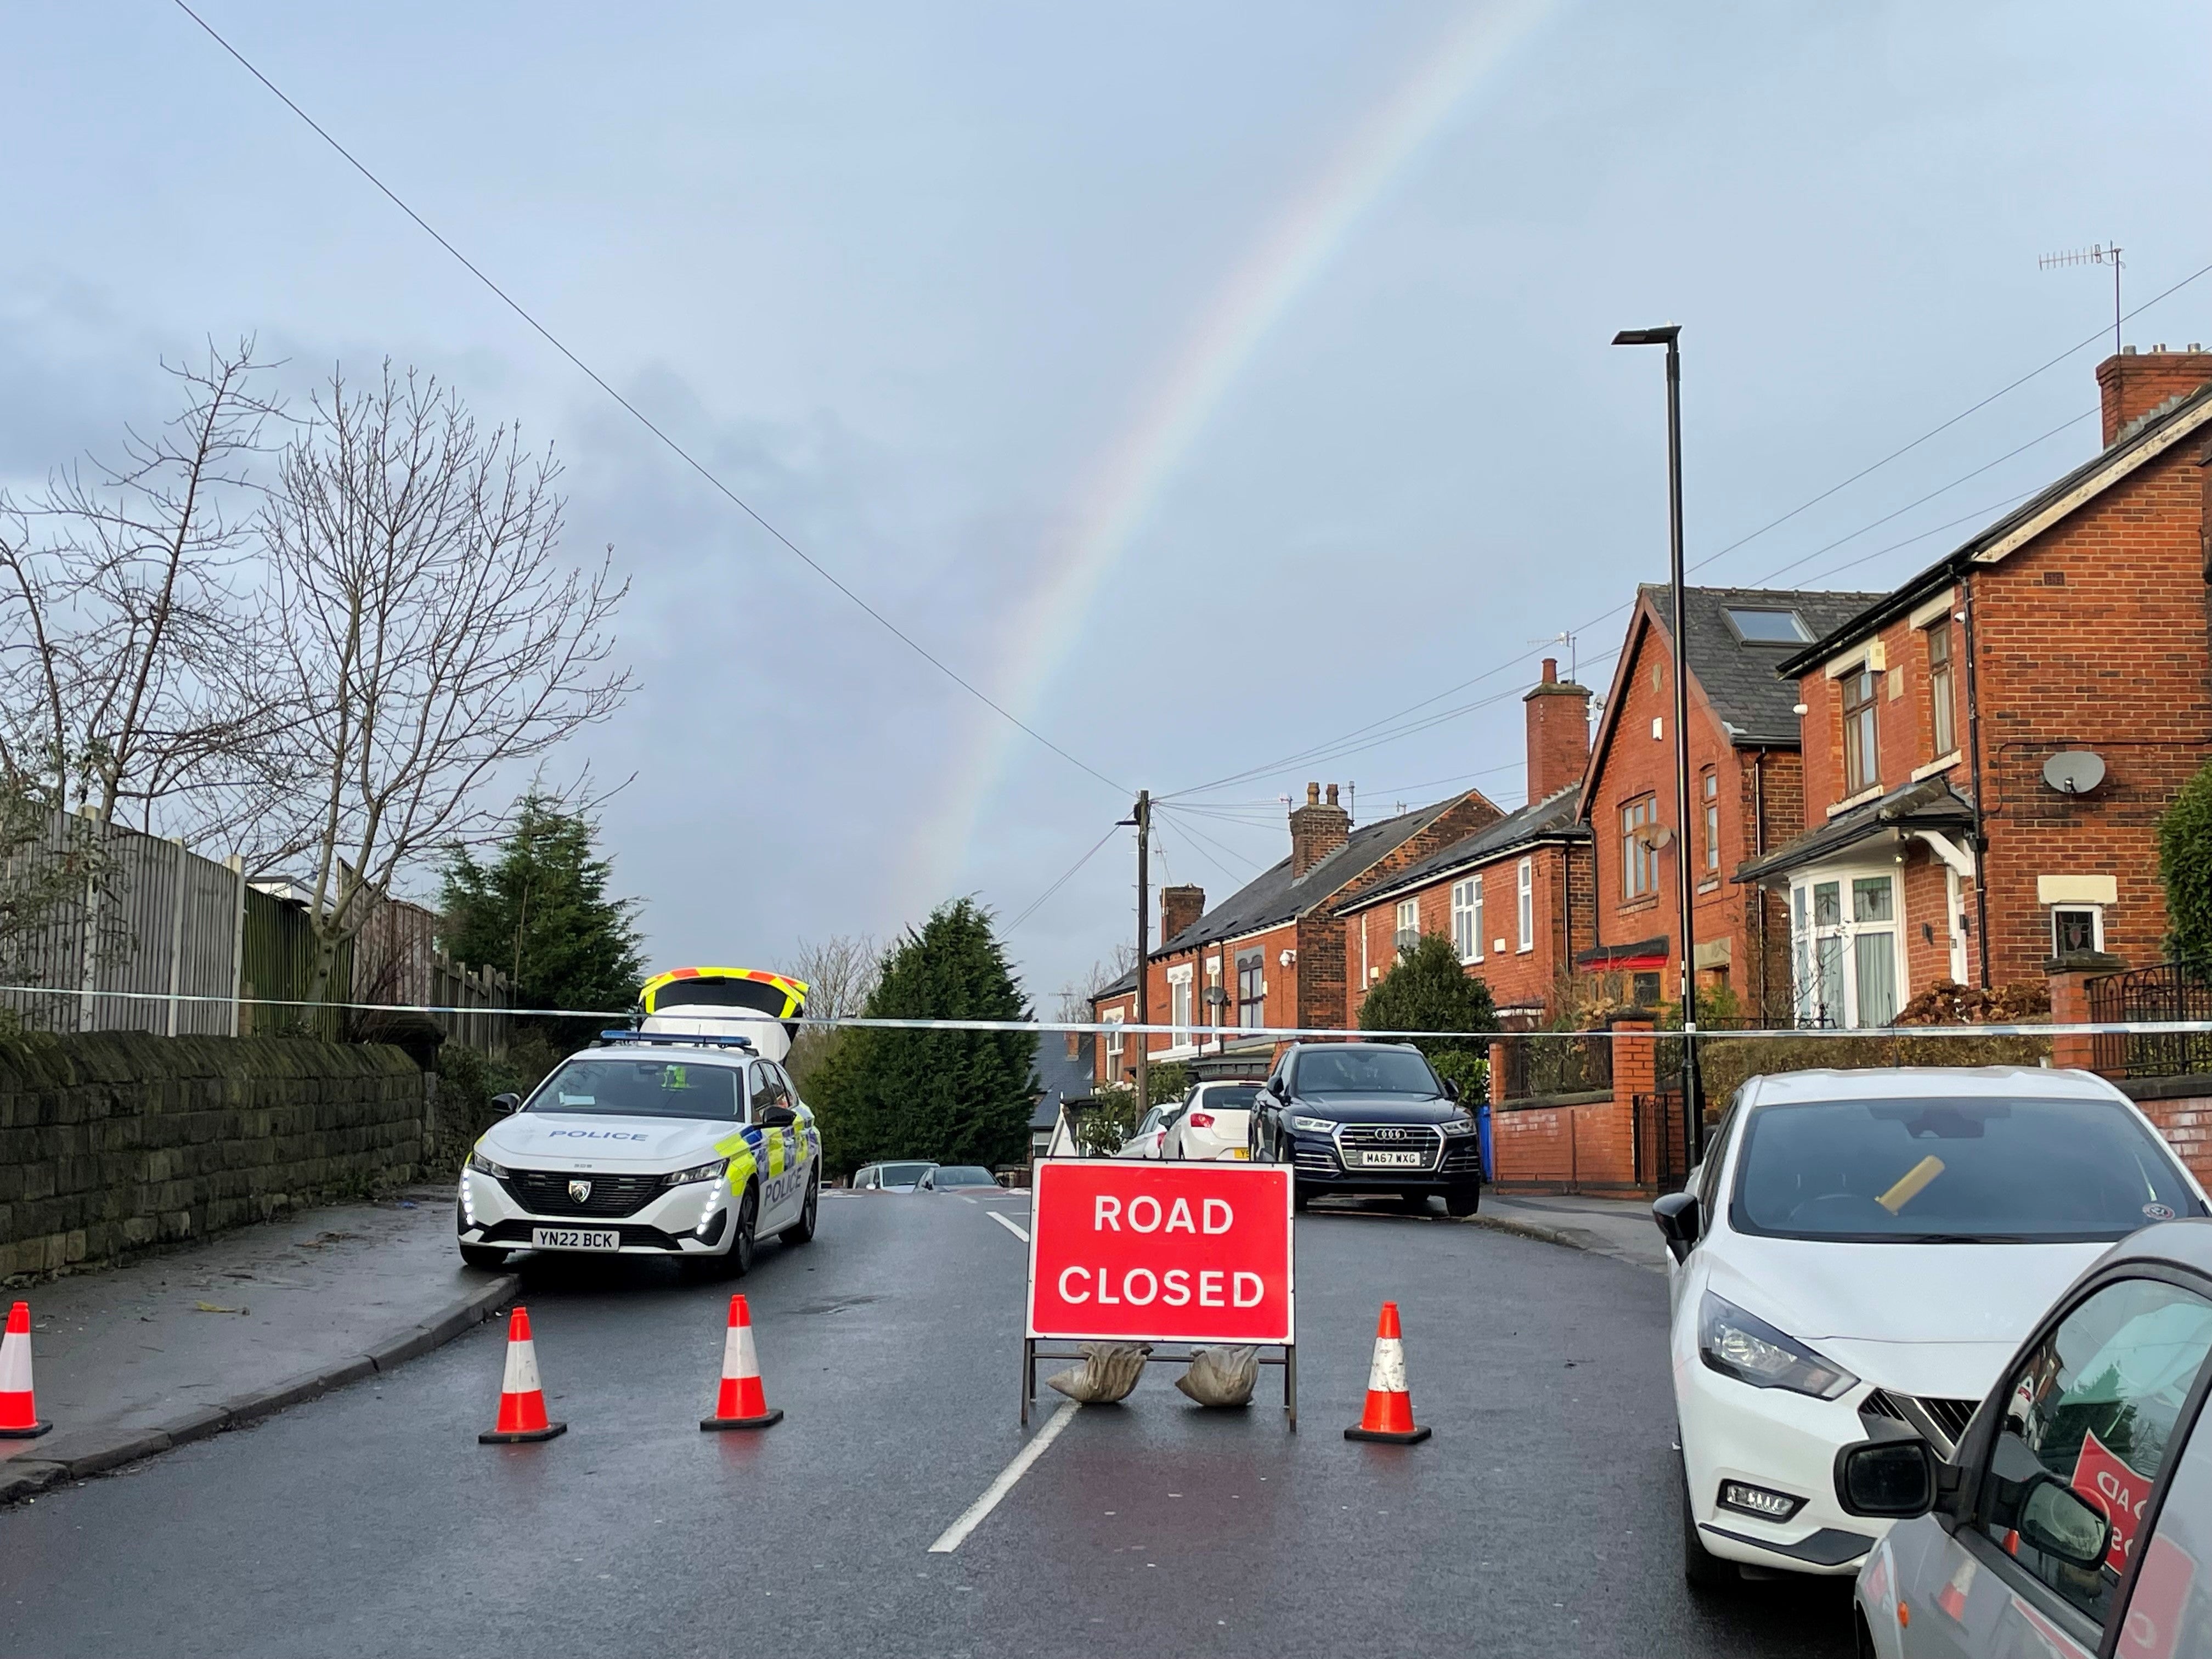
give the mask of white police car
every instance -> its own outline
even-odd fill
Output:
[[[728,1005],[686,1006],[670,1014],[665,975],[649,985],[642,1030],[608,1031],[600,1044],[571,1055],[524,1101],[501,1097],[509,1114],[479,1139],[461,1175],[456,1219],[461,1255],[471,1266],[496,1267],[516,1249],[675,1257],[705,1269],[745,1273],[760,1239],[810,1242],[818,1218],[820,1133],[780,1063],[791,1029],[770,1011]],[[698,986],[702,973],[774,982],[781,1015],[796,1015],[805,986],[746,970],[684,970]]]

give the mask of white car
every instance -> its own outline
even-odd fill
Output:
[[[1133,1131],[1113,1156],[1126,1159],[1159,1160],[1163,1156],[1163,1146],[1170,1125],[1182,1109],[1180,1102],[1153,1106],[1145,1115]]]
[[[476,1143],[461,1176],[457,1214],[460,1255],[473,1267],[498,1267],[514,1249],[675,1258],[704,1270],[745,1273],[759,1241],[774,1237],[805,1244],[816,1231],[820,1183],[820,1139],[811,1111],[800,1101],[781,1066],[742,1036],[641,1031],[609,1033],[607,1042],[570,1056],[524,1101],[501,1097],[510,1111]]]
[[[1219,1082],[1199,1083],[1185,1096],[1180,1113],[1165,1129],[1160,1156],[1166,1160],[1210,1161],[1243,1161],[1249,1158],[1250,1110],[1261,1090],[1258,1082]]]
[[[1735,1581],[1739,1566],[1826,1574],[1854,1573],[1885,1528],[1842,1510],[1832,1485],[1837,1452],[1879,1429],[1916,1434],[1948,1458],[1998,1373],[2058,1292],[2114,1242],[2155,1221],[2208,1213],[2204,1194],[2134,1105],[2109,1083],[2085,1073],[2035,1068],[1928,1068],[1801,1073],[1751,1079],[1738,1092],[1687,1189],[1653,1206],[1670,1250],[1671,1360],[1682,1456],[1682,1540],[1686,1577],[1708,1589]]]

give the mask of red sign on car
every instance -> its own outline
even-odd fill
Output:
[[[1034,1188],[1027,1335],[1033,1338],[1288,1345],[1295,1340],[1291,1172],[1286,1168],[1230,1164],[1161,1164],[1146,1161],[1048,1159],[1037,1165]]]

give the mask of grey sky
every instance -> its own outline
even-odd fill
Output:
[[[2110,322],[2104,272],[2038,270],[2040,252],[2118,238],[2133,304],[2211,261],[2201,113],[2212,17],[2187,5],[1540,5],[1332,235],[1299,244],[1297,210],[1451,40],[1507,8],[1419,0],[1199,7],[387,5],[354,12],[209,0],[208,19],[578,350],[801,544],[946,659],[1109,778],[1174,792],[1378,720],[1609,611],[1665,568],[1659,358],[1606,346],[1620,325],[1682,322],[1691,556],[1735,540]],[[333,359],[416,362],[567,456],[574,553],[611,542],[638,585],[622,634],[647,690],[588,745],[598,772],[639,775],[605,815],[623,885],[645,896],[653,960],[780,963],[801,936],[897,929],[962,890],[1017,915],[1103,834],[1127,801],[1026,738],[997,758],[996,717],[944,683],[658,448],[163,2],[12,11],[0,190],[0,477],[16,483],[167,411],[156,357],[254,331],[301,386]],[[1507,806],[1519,800],[1519,665],[1434,706],[1505,699],[1370,750],[1245,780],[1162,822],[1165,874],[1220,894],[1287,848],[1273,799],[1312,777],[1358,781],[1362,818],[1474,781]],[[1097,526],[1097,484],[1287,223],[1302,270],[1167,459],[1070,628],[1037,638],[1039,603]],[[1892,465],[1709,567],[1706,579],[1753,582],[2096,406],[2090,349]],[[1836,568],[2032,489],[2094,446],[2091,418],[1784,576],[1875,588],[1934,558],[1973,525]],[[1038,998],[1127,935],[1131,856],[1117,838],[1012,938]],[[2128,326],[2131,343],[2212,338],[2210,276]],[[1584,678],[1602,685],[1619,623],[1583,634]]]

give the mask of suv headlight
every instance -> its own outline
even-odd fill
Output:
[[[687,1184],[714,1180],[723,1176],[729,1160],[726,1158],[674,1172],[664,1177],[664,1186],[672,1188]]]
[[[1440,1126],[1443,1133],[1448,1136],[1466,1135],[1474,1133],[1478,1127],[1476,1121],[1470,1117],[1445,1121]]]
[[[1834,1400],[1856,1385],[1860,1379],[1799,1341],[1708,1291],[1699,1307],[1698,1348],[1705,1366],[1757,1388],[1778,1388],[1825,1400]]]
[[[467,1169],[497,1180],[504,1180],[510,1171],[487,1157],[478,1149],[472,1149],[466,1161]]]
[[[1289,1119],[1293,1130],[1322,1133],[1333,1133],[1338,1126],[1334,1121],[1301,1115],[1294,1115]]]

